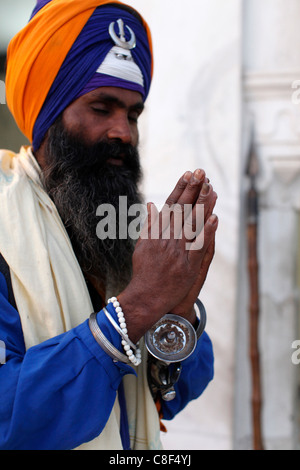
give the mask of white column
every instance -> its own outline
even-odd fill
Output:
[[[296,397],[298,369],[291,361],[292,342],[298,338],[297,322],[298,312],[297,262],[299,246],[300,172],[300,106],[297,102],[296,89],[291,85],[300,79],[300,49],[297,45],[300,40],[300,4],[298,0],[245,0],[244,5],[244,109],[245,139],[250,120],[254,121],[260,171],[258,186],[260,200],[259,237],[260,295],[260,343],[263,403],[262,412],[262,428],[266,449],[292,449],[296,447],[297,433],[297,414]],[[251,389],[248,352],[248,294],[246,272],[246,257],[245,232],[241,231],[240,286],[237,349],[235,433],[235,448],[251,448]],[[244,184],[242,192],[243,201],[246,195]],[[242,223],[246,219],[242,213]]]

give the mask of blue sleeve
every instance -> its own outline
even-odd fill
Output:
[[[41,449],[60,450],[72,449],[98,436],[104,428],[112,409],[116,396],[116,392],[124,375],[133,372],[132,367],[119,363],[114,363],[110,357],[106,355],[93,338],[88,325],[88,320],[68,332],[44,342],[25,351],[25,347],[19,315],[8,301],[7,288],[4,276],[0,272],[0,342],[5,345],[5,358],[0,365],[0,449],[13,450],[37,450]],[[107,320],[102,311],[96,319],[106,336],[115,346],[121,348],[119,336]]]
[[[182,363],[182,370],[179,380],[175,385],[176,396],[174,400],[168,402],[161,400],[163,419],[170,420],[186,406],[190,401],[199,397],[213,378],[214,372],[214,360],[212,343],[206,332],[204,332],[198,341],[196,348],[192,355],[184,361]]]

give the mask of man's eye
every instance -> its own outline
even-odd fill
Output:
[[[92,107],[92,110],[97,113],[99,114],[106,115],[108,114],[108,110],[103,108],[100,108]]]
[[[139,114],[137,113],[133,113],[129,115],[128,118],[131,122],[137,123],[138,121]]]

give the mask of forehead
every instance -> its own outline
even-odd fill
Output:
[[[90,104],[94,102],[102,102],[114,104],[117,106],[125,108],[137,107],[142,108],[144,107],[142,96],[139,92],[121,88],[115,87],[101,87],[87,93],[76,100],[77,104]]]

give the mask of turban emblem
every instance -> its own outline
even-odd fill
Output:
[[[124,24],[123,20],[119,19],[117,22],[119,28],[119,32],[120,36],[119,38],[115,32],[114,25],[115,27],[115,22],[110,23],[109,30],[109,32],[110,36],[116,45],[125,49],[130,50],[136,47],[136,39],[135,34],[132,29],[128,26],[126,24],[126,27],[130,33],[131,37],[129,41],[126,41],[125,35]]]

